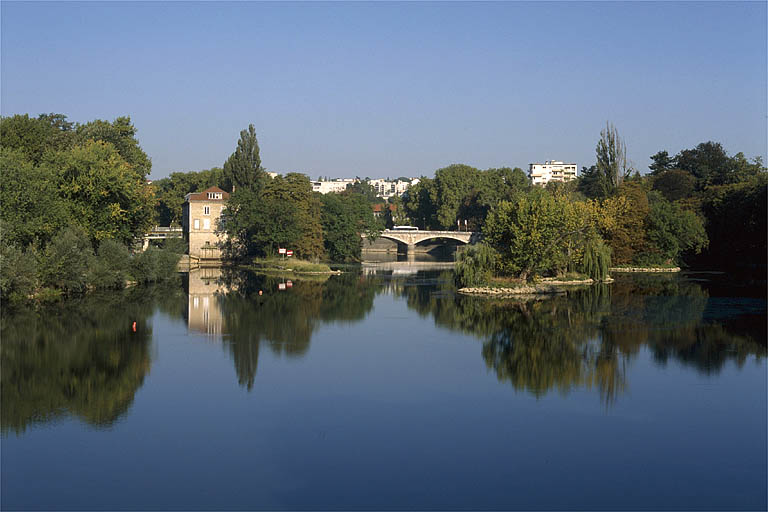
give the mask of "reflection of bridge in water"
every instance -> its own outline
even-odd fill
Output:
[[[410,262],[413,260],[415,255],[426,242],[447,241],[453,241],[463,245],[476,243],[480,240],[481,236],[480,232],[458,231],[405,230],[388,229],[381,232],[379,239],[389,240],[398,244],[398,249],[404,248]],[[375,241],[369,241],[367,245],[364,245],[364,250],[374,252],[389,252],[391,249],[374,246]]]
[[[394,276],[403,275],[412,275],[416,274],[420,271],[439,270],[446,270],[454,268],[454,262],[436,261],[396,261],[374,262],[363,261],[362,266],[363,275],[371,275],[379,273],[390,273]]]

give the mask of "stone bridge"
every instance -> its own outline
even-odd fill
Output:
[[[440,239],[448,239],[455,240],[464,244],[473,244],[480,240],[481,236],[480,232],[458,231],[439,231],[417,230],[397,230],[387,229],[381,232],[380,237],[398,242],[407,246],[407,254],[410,256],[414,254],[416,245],[427,240]]]

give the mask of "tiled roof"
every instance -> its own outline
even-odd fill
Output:
[[[208,198],[208,193],[222,193],[222,198],[218,200],[228,200],[231,195],[218,187],[214,186],[198,193],[190,193],[185,196],[186,201],[188,201],[213,200]]]
[[[386,203],[377,203],[372,205],[373,211],[378,213],[383,211],[385,204]],[[396,205],[392,204],[388,204],[388,209],[393,212],[396,211],[397,207]]]

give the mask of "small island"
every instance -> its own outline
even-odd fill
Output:
[[[339,270],[332,270],[328,264],[322,263],[316,263],[302,259],[290,258],[255,258],[251,264],[245,267],[263,273],[277,273],[319,275],[335,275],[343,273]]]
[[[525,282],[518,280],[492,278],[488,284],[484,286],[461,287],[456,291],[461,294],[500,297],[538,295],[554,295],[564,293],[567,288],[589,286],[599,282],[608,283],[613,282],[612,278],[608,277],[600,281],[596,281],[589,277],[581,275],[558,278],[545,278],[532,282]]]

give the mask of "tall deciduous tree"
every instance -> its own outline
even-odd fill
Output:
[[[617,129],[611,123],[607,123],[605,129],[601,131],[599,140],[596,149],[596,155],[597,159],[596,164],[597,172],[605,178],[612,191],[619,187],[622,183],[625,177],[629,176],[631,169],[628,163],[626,155],[626,146]]]
[[[645,187],[638,183],[627,183],[618,189],[617,195],[606,200],[602,204],[601,232],[612,250],[613,263],[623,265],[633,263],[638,254],[646,250],[647,244],[645,228],[645,222],[650,210]]]
[[[480,171],[473,167],[462,164],[454,164],[436,171],[433,191],[433,201],[437,206],[436,219],[441,229],[454,229],[459,218],[458,213],[463,201],[480,182]]]
[[[594,237],[593,220],[582,203],[573,202],[566,195],[556,194],[537,188],[513,201],[502,201],[490,212],[483,230],[486,240],[500,255],[500,268],[503,272],[517,275],[524,280],[543,272],[561,273],[565,271],[575,262],[581,259],[579,255],[583,253],[583,247],[587,240]]]
[[[213,186],[222,187],[224,180],[222,168],[215,167],[211,169],[194,172],[174,172],[169,177],[154,181],[152,184],[157,200],[156,208],[157,222],[160,226],[181,225],[182,207],[185,200],[185,195],[192,192],[198,192]]]
[[[66,121],[66,116],[59,114],[42,114],[37,118],[32,118],[26,114],[0,118],[0,145],[5,149],[12,149],[20,151],[28,161],[35,165],[41,164],[45,156],[68,149],[74,145],[75,140],[72,122]]]
[[[436,207],[433,198],[436,194],[434,192],[435,185],[433,179],[426,178],[422,176],[419,183],[409,188],[405,193],[403,197],[403,205],[407,215],[412,221],[414,225],[424,229],[430,229],[438,227],[436,216]]]
[[[674,159],[670,157],[666,149],[658,152],[650,157],[653,162],[649,167],[651,174],[656,175],[664,172],[673,168],[674,166]]]
[[[371,205],[363,194],[346,192],[341,194],[332,193],[321,196],[322,206],[322,220],[324,245],[327,257],[335,262],[358,261],[361,255],[362,243],[361,235],[365,234],[368,238],[376,238],[380,232],[382,227],[380,222],[374,217]]]
[[[689,252],[697,254],[708,245],[708,238],[701,219],[691,211],[682,210],[678,205],[671,203],[658,193],[651,193],[650,198],[650,211],[646,221],[646,230],[649,243],[647,251],[640,256],[642,263],[650,264],[669,263],[678,263],[683,253]]]
[[[3,147],[0,151],[0,219],[3,229],[2,236],[4,244],[15,244],[22,248],[32,245],[45,245],[58,232],[72,221],[65,201],[60,197],[58,176],[55,170],[49,166],[36,166],[29,160],[21,149],[11,149]]]
[[[261,162],[258,143],[254,126],[250,124],[247,130],[241,130],[236,150],[227,160],[224,165],[224,174],[228,183],[226,183],[228,189],[233,190],[245,188],[259,190],[264,183],[266,175],[261,166]]]
[[[99,141],[111,144],[126,163],[130,165],[134,174],[141,179],[145,179],[151,173],[151,161],[147,154],[142,150],[136,137],[136,128],[132,125],[130,117],[126,116],[117,117],[113,122],[97,120],[78,126],[76,131],[79,144],[84,144],[90,140]]]
[[[81,146],[77,146],[69,152],[62,154],[56,165],[60,171],[60,191],[70,210],[72,217],[82,225],[93,240],[100,240],[112,238],[127,244],[143,234],[151,227],[154,216],[154,200],[151,189],[142,176],[136,172],[135,168],[124,160],[112,144],[90,140]]]
[[[323,253],[322,228],[320,221],[320,210],[319,201],[313,196],[310,182],[304,174],[290,173],[284,177],[280,176],[266,180],[261,190],[246,187],[236,189],[222,215],[219,228],[228,235],[226,250],[230,258],[262,257],[276,255],[280,247],[293,249],[296,255],[305,258],[317,258]]]
[[[670,201],[675,201],[689,197],[694,193],[696,182],[695,177],[688,172],[680,169],[671,169],[657,174],[653,180],[653,189],[659,191],[664,197]]]

